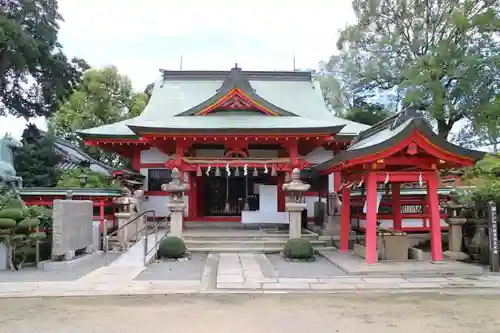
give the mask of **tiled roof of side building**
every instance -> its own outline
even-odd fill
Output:
[[[172,118],[184,118],[183,113],[197,107],[218,93],[230,71],[164,71],[164,77],[156,82],[150,101],[141,115],[131,120],[80,131],[83,137],[96,136],[135,136],[127,125],[132,125],[137,128],[141,126],[141,123],[150,127],[167,127],[175,122]],[[290,122],[290,126],[297,128],[303,127],[307,121],[311,128],[315,121],[317,126],[325,128],[345,125],[338,134],[343,135],[354,135],[367,128],[367,126],[336,117],[327,109],[318,83],[312,80],[310,73],[298,72],[246,72],[241,73],[247,78],[253,92],[266,101],[284,111],[282,116],[289,118],[293,117],[309,119],[304,121]],[[198,126],[202,126],[205,120],[208,129],[222,129],[233,121],[219,122],[219,126],[214,127],[209,119],[204,117]],[[260,115],[262,123],[268,122],[268,127],[272,127],[277,121],[271,116]],[[246,121],[249,115],[242,113],[238,119]],[[237,115],[226,115],[221,112],[217,116],[230,118]],[[176,126],[180,126],[179,120],[175,120]],[[185,124],[189,129],[190,122]]]
[[[421,132],[429,141],[447,151],[460,156],[468,157],[477,161],[484,157],[484,153],[477,151],[464,148],[453,144],[435,134],[427,121],[413,109],[406,109],[384,120],[362,132],[353,140],[347,150],[341,152],[333,158],[315,167],[318,171],[325,170],[331,167],[354,158],[383,151],[400,142],[410,135],[415,130]]]

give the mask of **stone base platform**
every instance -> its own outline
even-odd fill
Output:
[[[483,268],[479,266],[453,261],[446,260],[440,263],[435,263],[427,261],[380,261],[372,265],[366,264],[363,259],[351,252],[345,253],[341,253],[337,250],[329,249],[319,249],[320,254],[332,263],[344,271],[349,275],[376,276],[434,276],[476,276],[484,274]]]

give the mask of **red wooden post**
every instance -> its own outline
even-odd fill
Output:
[[[283,185],[285,182],[285,173],[281,171],[278,175],[278,203],[277,201],[278,207],[277,206],[278,212],[285,212],[285,208],[286,194],[284,190],[283,192]]]
[[[441,223],[440,216],[440,211],[438,195],[438,182],[436,176],[429,175],[427,178],[427,195],[429,211],[430,219],[431,245],[431,252],[432,260],[438,262],[443,260],[442,247]]]
[[[104,219],[105,211],[105,204],[103,200],[102,199],[99,203],[100,213],[100,225],[101,225],[103,229],[102,228],[103,232],[105,227],[105,217]]]
[[[365,242],[365,262],[368,264],[372,264],[377,262],[377,192],[377,180],[375,172],[368,172],[366,177],[367,177],[366,185],[367,189],[366,202],[366,219]]]
[[[393,224],[393,228],[397,230],[401,230],[402,227],[401,210],[400,185],[400,183],[393,183],[391,184],[392,188],[392,206]]]
[[[349,239],[350,225],[350,188],[344,187],[342,190],[342,198],[341,219],[340,242],[340,252],[347,252],[348,250]]]

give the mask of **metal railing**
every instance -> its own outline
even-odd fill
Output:
[[[130,237],[131,238],[135,237],[135,240],[137,243],[139,234],[144,231],[147,239],[147,231],[148,225],[146,220],[145,226],[139,229],[139,222],[142,217],[149,213],[152,213],[154,222],[156,219],[155,210],[148,210],[141,213],[123,225],[119,227],[107,235],[107,228],[105,224],[103,231],[103,250],[105,253],[105,260],[107,265],[107,253],[109,250],[109,241],[110,237],[117,234],[121,230],[127,227],[131,224],[135,222],[136,226],[135,234]]]
[[[155,221],[154,225],[153,225],[155,237],[155,242],[152,248],[148,250],[148,237],[149,235],[146,230],[145,236],[144,249],[144,253],[143,262],[144,266],[147,266],[148,262],[147,256],[153,251],[157,251],[157,250],[159,244],[168,234],[168,228],[169,224],[168,224],[170,217],[171,213],[170,213],[161,221],[157,222]],[[165,225],[165,233],[159,240],[158,237],[158,227],[164,223]],[[157,252],[156,252],[154,256],[156,260],[157,256]]]

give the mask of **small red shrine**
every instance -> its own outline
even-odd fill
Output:
[[[340,172],[342,181],[340,188],[342,195],[341,230],[340,250],[344,252],[348,250],[349,231],[351,227],[351,215],[350,192],[352,187],[362,187],[366,194],[366,201],[363,213],[366,219],[365,232],[366,262],[373,263],[377,261],[377,214],[382,194],[377,192],[379,183],[390,189],[392,197],[393,229],[402,230],[400,192],[401,184],[418,182],[421,186],[425,184],[427,191],[427,206],[430,222],[431,244],[431,253],[433,261],[442,261],[441,218],[438,194],[439,170],[468,166],[473,166],[476,162],[484,157],[484,153],[459,147],[448,142],[435,134],[427,122],[413,109],[407,109],[362,132],[356,137],[345,151],[341,152],[329,161],[316,166],[316,170],[322,173]]]

